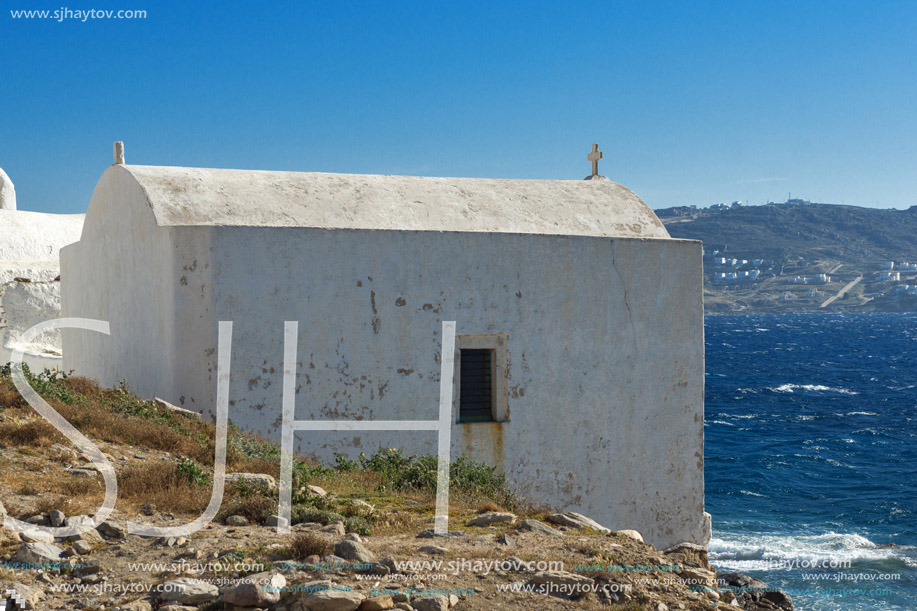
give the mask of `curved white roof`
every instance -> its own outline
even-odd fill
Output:
[[[519,233],[651,238],[669,238],[668,232],[649,207],[631,191],[609,180],[519,180],[284,172],[124,165],[111,166],[106,172],[129,172],[145,192],[158,226],[258,226],[437,231]]]
[[[81,214],[58,214],[42,213],[18,210],[0,210],[0,262],[50,262],[58,266],[59,249],[64,246],[79,241],[85,215]]]

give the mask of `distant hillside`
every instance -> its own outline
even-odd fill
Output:
[[[901,265],[917,263],[917,205],[905,210],[885,210],[826,204],[815,204],[794,200],[785,203],[756,206],[717,206],[707,209],[680,207],[656,210],[672,237],[704,241],[705,304],[708,313],[752,312],[859,311],[917,311],[917,266]],[[895,262],[892,275],[888,273],[888,262]]]
[[[704,242],[706,251],[718,250],[734,255],[752,254],[774,260],[797,255],[810,259],[822,256],[838,259],[865,260],[917,260],[917,205],[905,210],[885,210],[827,204],[769,204],[761,206],[743,206],[724,210],[694,209],[682,207],[657,210],[657,214],[673,237],[699,239]]]

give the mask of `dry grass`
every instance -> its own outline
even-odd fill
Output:
[[[26,446],[45,447],[57,442],[66,442],[66,438],[57,431],[52,425],[42,418],[29,418],[27,419],[6,420],[0,424],[0,441],[19,447]]]
[[[314,555],[321,557],[329,555],[333,552],[333,547],[330,540],[323,536],[308,532],[306,533],[300,533],[294,536],[290,548],[293,557],[297,560],[303,561],[308,557]]]
[[[20,407],[25,404],[18,392],[10,383],[6,383],[0,382],[0,407],[11,408],[16,407]]]
[[[501,512],[505,511],[501,506],[491,501],[487,501],[477,505],[476,510],[475,508],[476,513],[481,514],[489,512]]]
[[[239,515],[244,517],[254,524],[263,524],[268,517],[276,514],[277,508],[277,500],[266,496],[256,495],[242,498],[232,502],[224,501],[223,508],[219,514],[223,517],[234,515]]]
[[[155,504],[159,511],[193,514],[202,512],[208,504],[211,493],[211,487],[193,483],[185,476],[179,472],[177,463],[164,461],[152,464],[131,465],[118,474],[119,490],[119,505],[126,504],[134,508],[150,503]]]

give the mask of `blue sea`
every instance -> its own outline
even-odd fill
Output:
[[[710,315],[706,320],[706,506],[713,518],[713,539],[709,546],[711,561],[720,571],[740,571],[790,592],[797,610],[810,611],[836,610],[917,611],[917,315],[911,314]]]

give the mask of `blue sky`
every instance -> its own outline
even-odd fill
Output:
[[[580,179],[590,171],[586,156],[593,141],[604,151],[601,173],[633,189],[654,207],[739,200],[757,203],[799,196],[815,201],[904,208],[917,203],[917,2],[721,2],[622,3],[440,2],[213,3],[94,0],[87,4],[0,0],[0,164],[16,183],[20,210],[84,212],[98,177],[111,161],[113,140],[125,140],[128,163],[285,170],[488,177]],[[146,9],[146,20],[66,20],[12,19],[10,9]]]

